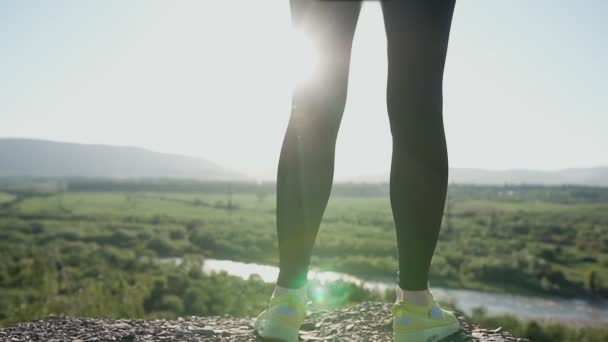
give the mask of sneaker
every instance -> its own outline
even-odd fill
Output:
[[[423,306],[399,300],[392,306],[393,324],[393,336],[395,342],[436,342],[456,333],[460,330],[460,325],[456,317],[452,311],[446,310],[440,307],[431,294],[429,302],[426,306]]]
[[[276,340],[288,342],[292,342],[298,341],[298,335],[299,329],[306,316],[306,289],[295,291],[277,291],[276,288],[266,308],[256,318],[254,330],[257,336],[266,339]]]

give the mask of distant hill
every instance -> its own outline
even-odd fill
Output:
[[[201,158],[155,152],[141,148],[103,145],[91,145],[27,139],[0,138],[0,176],[63,177],[135,178],[175,178],[205,180],[252,180],[245,175],[225,168]],[[601,186],[608,186],[608,167],[593,167],[591,168],[571,168],[554,171],[547,171],[520,169],[502,170],[491,170],[472,168],[451,168],[449,174],[450,183],[489,185],[520,184],[561,185],[559,184]],[[388,182],[388,175],[373,175],[340,180],[358,182]]]
[[[521,169],[503,170],[488,170],[468,168],[458,168],[450,169],[450,182],[478,184],[530,184],[553,185],[560,185],[564,184],[573,185],[608,186],[608,167],[593,167],[591,168],[570,168],[553,171],[545,171]]]
[[[608,167],[592,167],[590,168],[570,168],[553,171],[548,171],[521,169],[497,170],[492,170],[472,168],[450,168],[449,175],[449,183],[489,185],[518,184],[553,185],[576,185],[599,186],[608,186]],[[350,181],[358,182],[386,182],[390,179],[388,175],[376,175],[359,177]]]
[[[92,145],[25,139],[0,138],[0,176],[62,177],[138,178],[182,178],[206,180],[245,179],[246,177],[233,171],[224,168],[204,159],[179,155],[154,152],[142,148],[104,145]]]

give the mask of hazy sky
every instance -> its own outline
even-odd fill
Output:
[[[0,137],[26,137],[85,143],[139,146],[154,150],[200,156],[257,177],[274,178],[279,151],[289,114],[291,89],[296,75],[290,57],[289,1],[270,0],[192,1],[151,1],[9,0],[0,2]],[[451,167],[552,169],[608,165],[608,112],[604,104],[608,98],[608,44],[607,1],[532,0],[459,0],[455,10],[444,83],[444,116]],[[348,102],[337,146],[336,179],[388,172],[391,149],[385,99],[386,65],[384,28],[378,2],[368,1],[362,11],[354,44]],[[301,67],[308,63],[305,58],[295,63]]]

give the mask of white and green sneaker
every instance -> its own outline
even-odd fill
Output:
[[[299,329],[306,316],[306,306],[307,302],[306,287],[296,290],[288,290],[277,286],[266,308],[257,316],[254,327],[256,335],[264,339],[292,342],[298,341],[298,335]]]
[[[461,328],[459,323],[453,312],[440,307],[431,294],[427,306],[419,305],[399,300],[392,306],[393,324],[393,336],[395,342],[438,342],[445,338],[458,332]]]

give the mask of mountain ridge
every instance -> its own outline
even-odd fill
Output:
[[[140,147],[97,144],[85,144],[25,138],[0,138],[0,177],[38,177],[129,178],[172,178],[202,180],[224,180],[251,181],[255,179],[242,172],[231,170],[203,158],[171,153],[158,152]],[[505,184],[518,185],[575,185],[608,187],[608,166],[597,166],[593,167],[574,167],[548,171],[523,168],[496,170],[477,168],[450,168],[448,175],[450,183],[481,185],[501,185]],[[389,174],[376,174],[335,180],[339,182],[372,183],[389,181]]]
[[[518,168],[497,170],[477,168],[450,168],[448,175],[449,183],[469,184],[480,185],[501,185],[505,184],[516,185],[574,185],[595,186],[608,187],[608,166],[595,166],[593,167],[574,167],[555,170],[539,170],[523,168]],[[356,177],[348,180],[352,182],[387,182],[390,178],[388,174],[375,175]]]
[[[230,180],[234,179],[243,180],[249,178],[243,175],[202,158],[182,155],[158,152],[139,147],[95,144],[82,144],[35,139],[15,138],[0,138],[0,176],[51,177],[90,177],[113,178],[187,178],[205,180]]]

